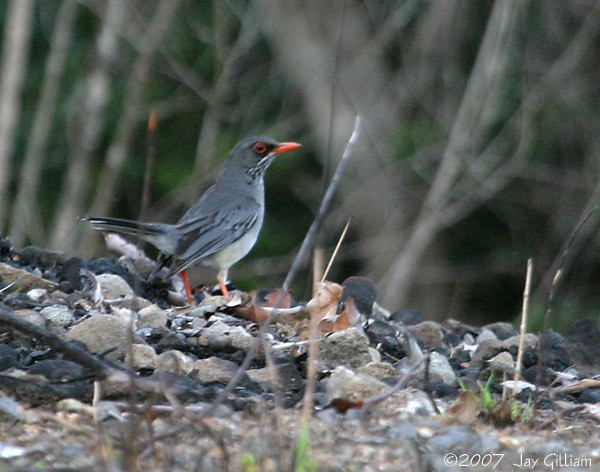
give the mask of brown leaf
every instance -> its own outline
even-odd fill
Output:
[[[248,302],[243,306],[237,306],[233,307],[233,313],[237,316],[260,324],[266,320],[270,313],[262,307],[271,308],[277,303],[277,308],[285,309],[291,307],[291,290],[287,290],[278,303],[277,302],[281,292],[281,289],[274,289],[270,290],[262,290],[249,292],[250,298]]]
[[[347,412],[350,409],[355,409],[362,408],[364,404],[363,400],[352,401],[347,399],[338,399],[340,398],[332,400],[329,404],[328,407],[334,408],[337,412],[342,414]]]
[[[254,322],[259,324],[264,322],[267,318],[269,314],[266,310],[261,307],[251,305],[249,306],[238,306],[233,308],[233,312],[235,316]]]
[[[330,332],[339,331],[357,326],[360,322],[360,313],[356,307],[353,297],[349,296],[346,301],[344,310],[339,315],[327,316],[320,320],[318,327],[321,332]]]
[[[476,395],[469,391],[463,391],[459,393],[457,400],[454,403],[448,410],[448,414],[463,424],[471,424],[475,422],[481,410],[479,401]]]
[[[318,284],[318,289],[315,297],[307,303],[307,308],[310,314],[311,319],[319,321],[326,317],[326,316],[335,317],[337,311],[338,303],[343,291],[342,287],[338,284],[331,282],[323,282]]]

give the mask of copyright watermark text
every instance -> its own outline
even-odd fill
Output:
[[[559,470],[562,468],[570,468],[575,467],[592,469],[592,458],[579,457],[570,453],[551,453],[544,456],[533,456],[529,457],[523,454],[519,455],[515,461],[513,458],[511,465],[517,470],[530,470],[536,467],[545,466],[549,470]],[[463,454],[449,453],[444,456],[444,464],[449,467],[463,467],[467,468],[472,467],[496,469],[505,459],[505,454],[501,453],[471,454]]]

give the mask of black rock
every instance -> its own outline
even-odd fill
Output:
[[[34,308],[41,306],[38,302],[36,302],[24,293],[12,293],[5,297],[4,304],[14,310]]]
[[[365,331],[372,346],[379,350],[382,354],[390,357],[394,360],[398,360],[404,358],[407,354],[397,337],[399,333],[397,328],[392,324],[378,320],[367,325]]]
[[[12,247],[12,242],[8,239],[2,239],[0,236],[0,257],[6,257],[10,255]]]
[[[459,345],[462,341],[461,339],[456,333],[452,332],[448,332],[444,334],[443,340],[444,344],[454,347]]]
[[[28,246],[21,249],[17,254],[18,262],[23,266],[28,266],[39,267],[41,255],[43,251],[39,248],[35,246]]]
[[[568,355],[569,360],[574,364],[578,371],[584,375],[594,375],[600,372],[600,329],[596,320],[591,318],[576,321],[573,325],[560,346]]]
[[[415,325],[423,321],[421,312],[419,310],[405,309],[401,309],[394,312],[390,315],[390,321],[399,322],[403,323],[406,326]]]
[[[184,335],[180,333],[176,333],[168,332],[169,333],[164,333],[158,341],[154,346],[155,351],[159,354],[165,351],[172,350],[186,350],[187,348],[186,340]]]
[[[28,372],[31,374],[43,375],[50,381],[53,383],[62,383],[69,382],[80,379],[84,376],[85,372],[83,368],[79,364],[69,361],[56,359],[38,361],[28,368]]]
[[[0,344],[0,372],[17,365],[19,357],[19,352],[11,346],[4,344]]]
[[[577,400],[582,403],[591,403],[595,404],[600,402],[600,388],[591,388],[585,390],[581,392]]]

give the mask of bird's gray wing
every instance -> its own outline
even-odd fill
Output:
[[[254,199],[249,197],[241,200],[236,198],[236,204],[228,207],[215,208],[211,211],[189,213],[176,225],[176,229],[181,238],[173,258],[175,262],[169,273],[174,274],[205,259],[227,247],[238,240],[254,226],[260,216],[260,204]]]

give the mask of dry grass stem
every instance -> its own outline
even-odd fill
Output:
[[[515,397],[517,393],[517,383],[520,379],[522,358],[524,347],[524,342],[529,310],[529,304],[531,289],[531,285],[533,266],[533,261],[530,257],[527,262],[526,278],[523,298],[520,331],[519,329],[520,336],[514,378],[515,383],[513,389],[512,396]]]

